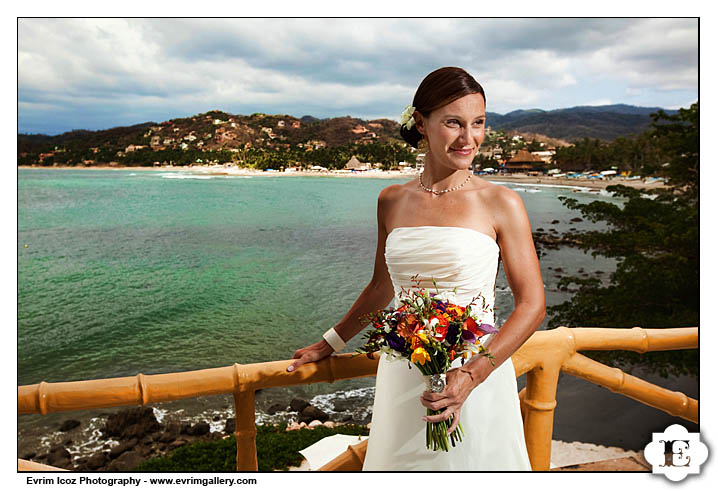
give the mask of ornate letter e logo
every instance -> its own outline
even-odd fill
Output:
[[[662,433],[653,433],[653,441],[644,448],[644,455],[647,461],[652,464],[654,474],[663,474],[672,481],[681,481],[689,474],[698,474],[700,465],[706,461],[708,453],[708,448],[704,443],[700,442],[699,433],[690,433],[681,425],[675,424],[670,426]]]

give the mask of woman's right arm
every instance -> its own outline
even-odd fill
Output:
[[[377,205],[377,213],[378,237],[373,276],[369,283],[364,289],[347,313],[334,327],[338,335],[346,342],[358,333],[367,325],[367,321],[362,322],[358,319],[366,314],[385,308],[394,297],[393,285],[387,268],[384,254],[387,234],[386,227],[386,218],[390,211],[393,198],[399,185],[392,185],[382,190],[379,195]],[[318,342],[297,350],[293,356],[296,360],[287,367],[287,371],[292,371],[304,364],[320,360],[332,354],[334,349],[323,339]]]

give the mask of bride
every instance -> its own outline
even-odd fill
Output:
[[[494,325],[495,282],[501,260],[514,298],[514,309],[498,331],[483,339],[494,359],[494,364],[485,356],[475,356],[462,365],[460,356],[454,360],[442,392],[429,392],[419,370],[405,361],[388,361],[383,353],[378,365],[371,427],[363,470],[497,470],[530,471],[511,355],[532,335],[545,317],[545,295],[531,228],[522,199],[516,192],[474,176],[470,166],[484,138],[486,115],[484,90],[474,78],[461,68],[445,67],[428,74],[417,89],[412,105],[402,115],[401,137],[426,155],[424,169],[417,179],[389,186],[379,193],[377,209],[378,236],[373,278],[346,314],[319,342],[297,350],[287,371],[324,358],[344,348],[346,342],[365,328],[358,319],[364,314],[385,308],[405,288],[416,286],[410,279],[417,273],[423,287],[432,287],[432,277],[441,291],[457,288],[457,304],[465,306],[480,292],[484,295]],[[454,431],[460,420],[464,431],[463,440],[446,452],[428,450],[425,443],[425,423],[447,420],[452,414],[455,419],[448,432]],[[443,411],[439,414],[427,417],[426,408]]]

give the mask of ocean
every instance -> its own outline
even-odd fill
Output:
[[[211,176],[172,171],[119,170],[18,169],[18,317],[17,321],[18,385],[174,372],[291,358],[295,350],[320,340],[323,332],[341,319],[371,278],[376,245],[376,198],[383,187],[410,179],[272,176]],[[262,390],[257,395],[257,422],[279,421],[288,417],[288,413],[266,414],[266,409],[274,403],[288,404],[293,397],[305,398],[330,413],[338,412],[359,422],[370,419],[374,378],[367,378],[324,384]],[[601,224],[569,221],[581,215],[564,207],[557,197],[570,196],[584,202],[599,199],[621,203],[605,191],[590,192],[586,189],[504,183],[523,197],[533,229],[564,231],[600,228]],[[68,417],[87,421],[87,440],[68,447],[75,456],[95,449],[97,431],[109,410],[18,417],[19,450],[62,440],[56,428]],[[547,250],[540,259],[548,306],[568,300],[571,294],[555,288],[561,275],[599,271],[598,277],[607,280],[616,262],[571,248]],[[160,419],[207,420],[215,430],[222,430],[226,417],[233,417],[231,396],[219,396],[155,405]],[[606,395],[627,399],[573,378],[560,387],[559,394],[593,394],[589,410]],[[497,280],[496,309],[500,326],[513,308],[513,299],[502,269]],[[697,380],[676,377],[654,380],[661,385],[677,387],[696,398]],[[614,440],[601,430],[588,440],[568,420],[579,416],[573,413],[565,417],[575,439],[597,443]],[[362,345],[361,334],[348,342],[347,353]],[[656,422],[663,413],[629,400],[630,404],[646,408]],[[563,407],[558,398],[556,430]],[[645,411],[635,419],[646,420]],[[579,421],[587,422],[585,411]]]

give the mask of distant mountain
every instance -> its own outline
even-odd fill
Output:
[[[650,114],[661,108],[655,107],[641,107],[622,104],[598,106],[578,106],[569,108],[546,111],[540,109],[518,110],[502,115],[497,113],[487,113],[487,124],[495,130],[515,131],[521,133],[536,133],[569,141],[573,141],[585,138],[595,138],[605,140],[613,140],[620,136],[628,136],[632,134],[638,134],[648,129],[651,122]],[[676,114],[676,110],[664,110],[669,114]]]
[[[349,116],[321,119],[307,115],[299,118],[289,115],[272,115],[257,113],[248,116],[228,114],[217,109],[206,113],[184,118],[177,118],[159,123],[149,122],[97,131],[75,130],[54,136],[18,134],[18,161],[26,164],[37,162],[50,156],[57,161],[71,161],[106,162],[138,149],[146,151],[194,149],[199,152],[210,150],[226,150],[237,151],[250,148],[263,148],[268,150],[307,149],[358,144],[402,143],[397,122],[389,119],[364,120]],[[542,135],[558,141],[570,142],[588,137],[611,141],[617,137],[638,134],[648,129],[651,119],[649,115],[659,109],[618,104],[602,106],[583,106],[547,111],[539,109],[517,110],[505,114],[487,113],[487,123],[492,129],[538,136]],[[670,114],[678,111],[665,111]]]

